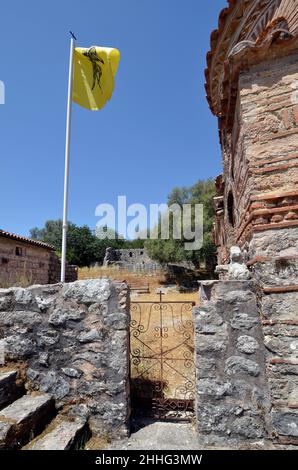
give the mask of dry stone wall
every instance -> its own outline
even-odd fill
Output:
[[[29,393],[35,391],[50,394],[55,400],[57,407],[68,413],[87,416],[93,435],[108,435],[118,438],[128,433],[129,408],[129,296],[126,284],[116,282],[106,279],[78,281],[73,283],[41,286],[33,286],[27,289],[18,288],[0,289],[0,322],[2,361],[6,365],[12,364],[22,369],[26,368],[26,387]]]

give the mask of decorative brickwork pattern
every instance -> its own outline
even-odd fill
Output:
[[[223,161],[223,174],[216,179],[217,198],[215,198],[216,216],[214,239],[218,249],[218,258],[220,266],[228,263],[230,246],[240,246],[260,292],[258,298],[259,314],[263,330],[266,353],[266,372],[272,407],[269,418],[274,433],[281,442],[298,444],[297,368],[298,304],[298,277],[297,270],[298,246],[298,2],[294,0],[229,0],[227,8],[221,12],[218,29],[211,34],[211,50],[207,56],[206,87],[208,100],[211,110],[218,118]]]

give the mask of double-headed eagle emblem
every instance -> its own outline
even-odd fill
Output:
[[[92,91],[97,83],[101,91],[102,91],[101,85],[102,69],[101,65],[99,64],[105,64],[104,60],[98,56],[97,51],[96,53],[96,49],[94,46],[90,48],[85,52],[82,54],[85,56],[89,59],[92,65],[93,69],[93,78]]]

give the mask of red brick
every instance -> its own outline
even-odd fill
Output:
[[[295,121],[295,123],[298,127],[298,106],[294,106],[292,110]]]
[[[284,125],[286,129],[290,129],[292,126],[290,120],[289,110],[288,109],[284,109],[281,114]]]

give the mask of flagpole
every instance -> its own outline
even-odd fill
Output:
[[[61,267],[61,282],[65,282],[66,262],[67,239],[68,219],[68,199],[69,177],[70,148],[71,128],[72,103],[73,87],[73,73],[74,53],[75,41],[76,39],[73,33],[70,31],[71,36],[70,45],[69,71],[68,82],[67,114],[66,121],[66,129],[65,152],[65,161],[64,184],[63,214],[62,237]]]

